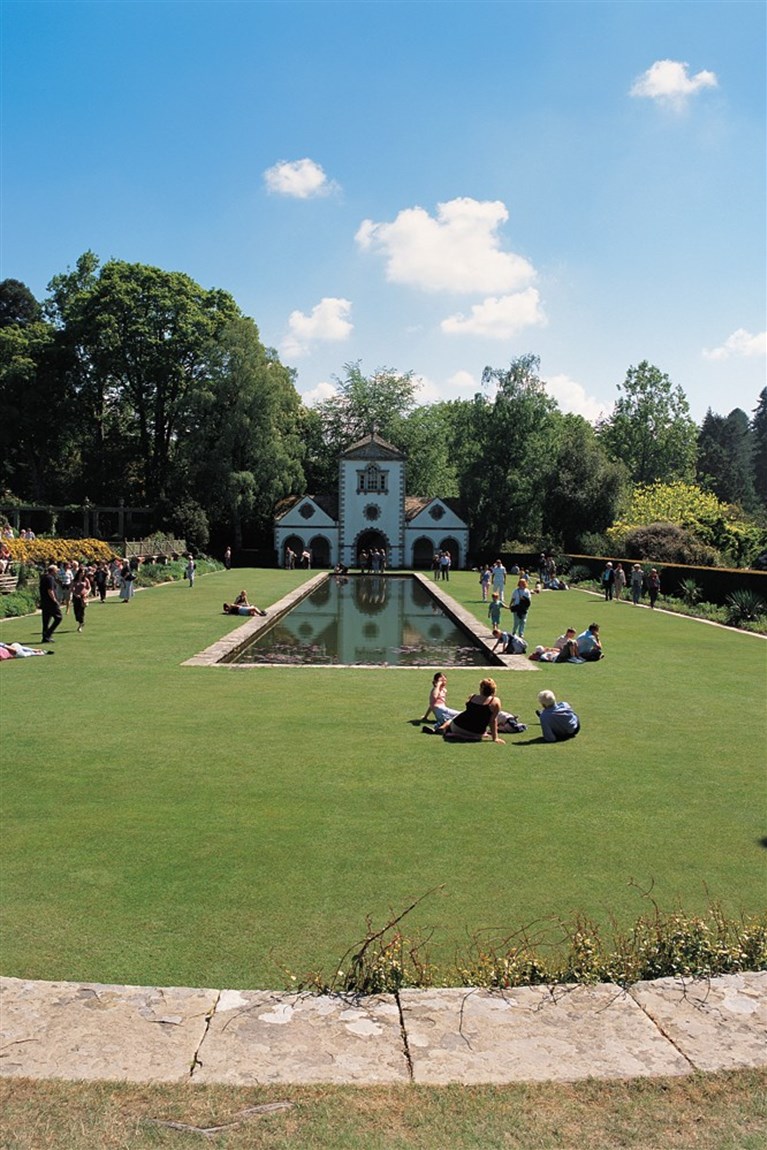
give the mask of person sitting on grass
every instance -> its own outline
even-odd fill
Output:
[[[464,711],[436,729],[436,733],[442,733],[445,737],[463,741],[474,741],[491,740],[498,743],[506,742],[498,736],[498,718],[502,703],[496,694],[496,683],[488,677],[480,682],[478,693],[468,698]]]
[[[599,623],[592,623],[587,630],[577,636],[577,655],[585,661],[597,661],[603,658],[604,654],[599,633]]]
[[[538,699],[541,709],[535,711],[539,718],[544,740],[548,742],[564,741],[575,737],[580,730],[580,721],[568,702],[557,702],[556,697],[552,691],[544,690],[538,693]]]
[[[448,707],[446,703],[447,677],[443,672],[439,671],[434,674],[427,708],[420,722],[427,723],[430,713],[434,714],[436,728],[448,722],[459,714],[458,710]]]
[[[236,602],[230,604],[225,602],[223,605],[223,612],[229,615],[254,616],[266,616],[267,612],[253,605],[246,604],[239,604]]]

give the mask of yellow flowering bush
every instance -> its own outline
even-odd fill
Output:
[[[622,519],[609,528],[605,534],[613,540],[620,539],[636,528],[662,522],[680,525],[698,531],[704,525],[736,519],[733,508],[723,503],[715,496],[694,485],[681,482],[665,484],[659,482],[649,485],[640,485],[634,488],[629,505]]]
[[[64,561],[75,562],[82,560],[89,562],[110,562],[117,554],[109,543],[94,538],[78,539],[44,538],[46,539],[25,540],[15,538],[6,542],[12,558],[16,563],[37,565],[52,562],[60,563]]]

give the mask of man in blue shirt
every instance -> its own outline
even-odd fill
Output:
[[[604,653],[602,649],[598,623],[592,623],[587,630],[577,636],[578,655],[586,661],[597,661],[602,658]]]
[[[580,721],[568,702],[558,702],[553,692],[544,689],[537,695],[541,710],[535,711],[539,718],[544,740],[548,742],[564,741],[575,737],[580,729]]]

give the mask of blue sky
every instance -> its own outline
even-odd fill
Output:
[[[501,367],[528,350],[540,355],[542,376],[561,407],[594,418],[611,408],[629,366],[647,358],[684,388],[697,421],[707,411],[753,410],[765,381],[765,11],[760,2],[404,2],[92,2],[2,0],[2,184],[0,278],[20,278],[42,299],[48,282],[85,251],[186,272],[206,287],[226,288],[297,375],[297,388],[309,402],[326,395],[346,362],[360,360],[365,373],[383,366],[416,373],[423,401],[473,396],[485,366]]]

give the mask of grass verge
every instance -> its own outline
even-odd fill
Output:
[[[160,1146],[184,1150],[210,1143],[228,1150],[445,1150],[583,1150],[656,1150],[763,1150],[767,1107],[767,1072],[740,1071],[678,1078],[613,1081],[590,1080],[571,1084],[522,1084],[505,1087],[379,1088],[270,1086],[246,1088],[220,1086],[96,1084],[15,1079],[0,1082],[0,1133],[4,1150],[155,1150]],[[243,1110],[272,1102],[289,1102],[291,1107],[238,1120]],[[202,1129],[234,1122],[230,1129],[210,1138],[197,1132],[156,1124],[160,1121]]]

